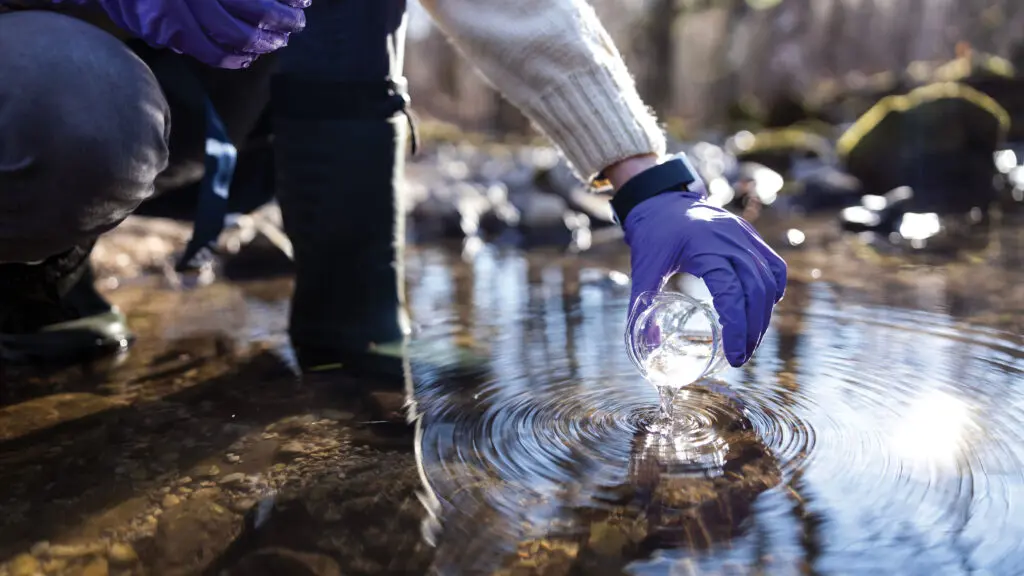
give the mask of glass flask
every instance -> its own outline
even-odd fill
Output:
[[[662,417],[670,415],[671,402],[678,390],[718,371],[725,363],[720,323],[709,292],[703,280],[688,274],[677,275],[679,291],[667,291],[671,278],[666,279],[660,290],[641,293],[629,315],[625,336],[627,352],[632,362],[645,378],[658,389],[662,400]]]

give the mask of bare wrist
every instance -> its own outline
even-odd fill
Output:
[[[615,191],[617,191],[632,178],[642,172],[657,165],[657,156],[652,153],[643,155],[627,158],[607,167],[602,173],[610,183]]]

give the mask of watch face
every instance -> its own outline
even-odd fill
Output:
[[[613,187],[609,179],[604,178],[600,178],[592,181],[590,187],[592,192],[599,193],[605,193],[613,191]]]
[[[695,168],[691,163],[688,157],[685,153],[679,153],[676,157],[680,159],[687,170],[691,179],[691,183],[699,178],[698,172]]]

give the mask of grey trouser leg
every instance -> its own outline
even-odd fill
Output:
[[[167,103],[153,74],[121,41],[91,25],[62,15],[40,11],[22,11],[0,14],[0,262],[27,262],[40,260],[92,241],[95,237],[117,225],[154,192],[154,180],[167,164],[170,118]]]

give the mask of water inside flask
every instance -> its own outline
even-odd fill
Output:
[[[643,293],[639,296],[630,314],[625,337],[627,350],[631,360],[644,377],[658,390],[660,398],[660,419],[671,421],[673,402],[679,390],[719,370],[725,364],[720,325],[707,285],[699,278],[686,273],[664,281],[660,290]]]

